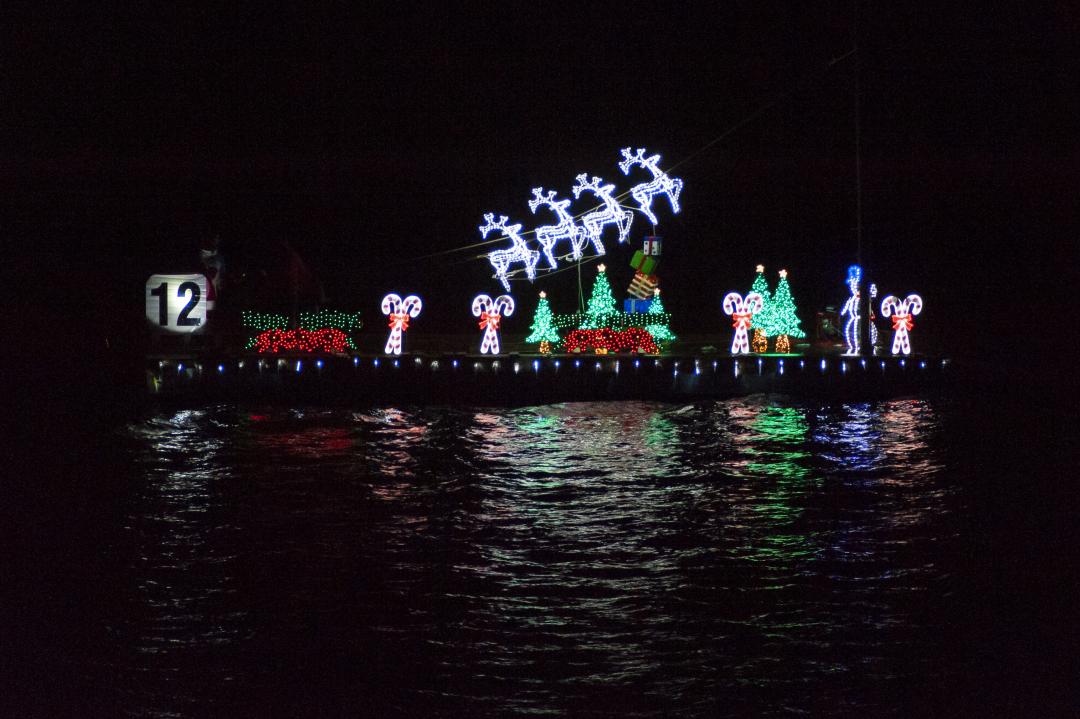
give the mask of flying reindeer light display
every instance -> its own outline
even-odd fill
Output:
[[[750,350],[747,330],[750,328],[753,315],[762,310],[764,306],[763,296],[756,292],[750,292],[744,297],[735,292],[729,292],[723,300],[723,309],[726,314],[732,316],[735,333],[731,349],[731,354],[748,354]]]
[[[891,295],[884,299],[881,306],[882,315],[887,318],[891,317],[894,334],[892,349],[892,355],[902,354],[909,355],[911,351],[909,333],[914,327],[913,316],[919,314],[923,306],[922,298],[915,294],[910,294],[903,300]]]
[[[486,224],[478,229],[485,240],[492,230],[499,230],[511,239],[512,243],[510,248],[496,250],[488,254],[488,258],[498,278],[506,290],[510,292],[510,286],[507,274],[510,265],[517,262],[524,263],[526,274],[530,281],[535,279],[535,269],[538,262],[540,253],[535,250],[530,250],[520,234],[522,225],[518,224],[507,225],[508,217],[503,215],[495,222],[494,213],[484,213]]]
[[[389,293],[383,298],[381,308],[382,312],[389,316],[390,333],[384,349],[385,354],[401,355],[403,333],[407,330],[410,318],[415,318],[421,313],[422,303],[419,297],[415,295],[409,295],[403,299],[395,293]]]
[[[859,304],[860,294],[859,286],[862,274],[861,266],[852,265],[848,268],[847,283],[851,293],[839,315],[849,317],[844,330],[846,346],[845,355],[851,356],[860,354],[859,322],[860,318]]]
[[[582,249],[585,241],[583,229],[577,225],[567,209],[571,203],[568,199],[555,202],[556,193],[552,190],[543,195],[543,187],[532,188],[534,198],[527,203],[533,215],[541,205],[546,206],[558,216],[558,224],[538,227],[535,231],[536,237],[551,268],[555,269],[557,264],[553,249],[558,240],[568,240],[571,245],[572,256],[574,260],[580,260],[582,256]]]
[[[513,298],[508,295],[501,295],[494,300],[486,294],[478,294],[472,302],[472,312],[474,316],[480,318],[479,326],[484,332],[480,350],[481,354],[497,354],[501,351],[498,332],[502,316],[512,316],[515,306]]]
[[[602,178],[594,176],[590,182],[585,172],[576,176],[577,181],[572,190],[575,198],[579,198],[582,192],[589,191],[601,201],[603,206],[599,209],[586,214],[582,219],[582,224],[586,238],[592,242],[596,254],[601,255],[606,254],[601,239],[601,235],[604,227],[609,224],[615,224],[619,232],[618,243],[626,242],[633,219],[633,213],[622,208],[612,196],[615,186],[611,184],[601,185]]]
[[[658,154],[645,158],[645,148],[638,148],[635,154],[631,154],[631,148],[627,147],[620,150],[624,160],[618,164],[624,175],[629,175],[630,169],[638,164],[653,175],[652,181],[634,186],[631,190],[631,194],[638,203],[640,211],[645,214],[653,225],[658,224],[658,219],[651,209],[652,199],[655,195],[664,194],[668,196],[673,213],[680,212],[679,196],[683,187],[683,181],[679,178],[673,178],[658,167],[661,158]]]

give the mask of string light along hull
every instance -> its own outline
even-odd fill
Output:
[[[145,369],[147,398],[167,401],[171,407],[189,401],[193,407],[211,401],[359,406],[374,402],[424,404],[494,404],[523,406],[562,402],[627,399],[681,402],[698,398],[717,398],[775,392],[798,396],[860,400],[949,390],[953,364],[939,357],[916,355],[877,358],[864,364],[837,356],[800,358],[767,356],[699,354],[650,356],[617,351],[622,345],[603,330],[588,331],[579,354],[545,355],[438,353],[385,356],[298,351],[291,354],[201,355],[188,354],[150,355]]]

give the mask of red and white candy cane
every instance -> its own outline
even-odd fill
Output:
[[[474,299],[472,305],[472,312],[475,316],[480,318],[479,326],[484,332],[480,351],[483,354],[487,353],[496,354],[500,353],[500,346],[498,333],[502,315],[511,316],[515,306],[513,298],[508,295],[502,295],[493,300],[487,294],[479,294]]]
[[[891,295],[884,299],[881,306],[882,316],[892,318],[894,337],[892,348],[892,355],[902,354],[909,355],[911,351],[909,333],[914,327],[913,316],[919,314],[923,306],[923,302],[920,296],[915,294],[910,294],[903,300]]]
[[[384,349],[385,354],[401,355],[403,332],[408,329],[409,319],[417,317],[421,313],[422,305],[420,298],[415,295],[409,295],[403,299],[395,293],[390,293],[383,298],[381,308],[382,312],[389,316],[390,333]]]
[[[750,349],[747,331],[751,325],[753,315],[761,311],[764,306],[763,296],[756,292],[749,293],[744,297],[735,292],[729,292],[723,300],[723,309],[725,313],[732,316],[735,334],[731,349],[731,354],[748,354]]]

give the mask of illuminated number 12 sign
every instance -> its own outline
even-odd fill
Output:
[[[171,275],[162,275],[154,274],[147,281],[145,295],[147,321],[160,330],[173,333],[191,333],[200,330],[205,324],[208,305],[207,294],[207,278],[201,274]]]

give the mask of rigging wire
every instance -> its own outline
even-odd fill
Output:
[[[810,81],[803,79],[782,92],[741,119],[722,133],[669,167],[665,172],[671,172],[694,159],[712,147],[730,136],[765,112],[787,99],[802,85]],[[417,256],[388,265],[388,267],[396,266],[470,250],[494,244],[509,239],[505,234],[498,237],[466,245]],[[853,48],[847,52],[830,60],[823,69],[809,79],[815,79],[819,76],[826,73],[833,67],[857,53],[857,48]],[[593,206],[573,216],[575,220],[602,207],[602,203]],[[480,254],[452,264],[459,264],[485,258],[487,254]],[[618,201],[625,199],[632,191],[627,190],[612,198]],[[519,233],[523,238],[535,234],[536,228]],[[562,272],[566,268],[543,272],[544,277]],[[520,273],[524,270],[512,270],[506,274],[513,280],[513,275]],[[624,206],[620,203],[620,207],[637,212],[641,208]],[[557,258],[563,261],[572,255]],[[595,259],[600,256],[595,256],[587,259]]]

